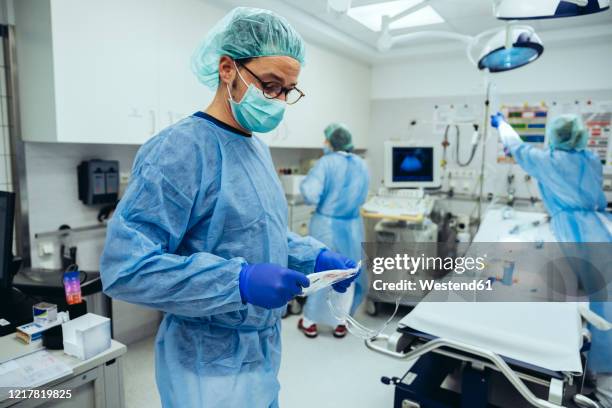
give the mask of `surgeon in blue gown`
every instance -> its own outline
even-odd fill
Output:
[[[602,165],[599,158],[593,153],[586,149],[588,133],[580,117],[576,115],[562,115],[550,120],[546,129],[546,135],[550,148],[545,150],[536,148],[523,142],[515,131],[504,119],[502,114],[492,116],[492,125],[498,129],[502,141],[506,149],[526,172],[537,180],[542,199],[551,217],[551,225],[555,236],[559,242],[612,243],[612,216],[605,212],[607,203],[602,187]],[[588,367],[597,377],[597,390],[596,395],[602,405],[607,408],[612,408],[612,332],[591,327],[592,341]],[[591,309],[608,321],[612,321],[612,302],[591,301]],[[610,277],[607,277],[607,298],[611,299],[610,286]],[[583,279],[583,285],[590,286],[588,279]]]
[[[352,259],[361,259],[361,245],[364,239],[363,222],[359,210],[367,198],[369,182],[369,174],[366,163],[357,155],[353,154],[352,135],[345,125],[333,123],[324,129],[325,139],[324,155],[311,170],[301,184],[300,189],[306,203],[316,206],[316,210],[311,220],[309,234],[332,249]],[[346,325],[332,314],[327,303],[328,291],[322,290],[309,296],[304,309],[304,318],[298,323],[298,327],[308,337],[312,338],[318,335],[317,323],[334,327],[333,336],[340,338],[346,336]],[[335,298],[336,307],[346,313],[353,313],[362,300],[367,290],[367,276],[362,273],[346,293]]]
[[[279,388],[277,377],[281,356],[280,319],[287,302],[309,285],[306,274],[323,270],[352,268],[355,262],[328,249],[318,241],[288,232],[286,202],[267,146],[253,132],[268,132],[278,125],[288,104],[295,103],[303,94],[295,87],[304,55],[304,45],[300,36],[284,19],[265,9],[236,8],[216,25],[193,57],[193,67],[198,79],[217,93],[206,111],[200,111],[163,130],[140,149],[136,157],[129,185],[110,223],[100,268],[104,291],[112,297],[163,311],[164,315],[156,340],[156,379],[163,407],[276,407]],[[346,291],[351,281],[336,283],[335,290]]]

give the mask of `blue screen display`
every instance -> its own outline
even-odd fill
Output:
[[[434,156],[433,147],[394,147],[392,150],[392,182],[432,182],[434,179]]]

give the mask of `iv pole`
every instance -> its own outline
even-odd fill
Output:
[[[486,154],[487,139],[489,128],[489,120],[491,105],[491,90],[492,84],[488,77],[486,77],[486,90],[485,109],[482,140],[482,157],[479,178],[479,190],[477,206],[478,211],[477,220],[478,227],[481,223],[482,211],[482,205],[484,198],[484,177]]]

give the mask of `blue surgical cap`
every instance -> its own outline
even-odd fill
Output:
[[[352,135],[345,125],[338,123],[332,123],[325,128],[324,133],[326,138],[330,143],[332,147],[335,151],[341,150],[345,151],[349,151],[353,149],[352,139]]]
[[[550,147],[554,149],[567,150],[583,150],[587,144],[588,132],[582,120],[578,115],[572,114],[565,114],[554,118],[549,122],[546,128],[546,132]]]
[[[226,16],[213,27],[192,57],[192,69],[199,81],[213,90],[217,88],[219,80],[218,64],[221,56],[226,55],[235,60],[239,59],[269,56],[289,56],[304,64],[305,48],[303,39],[293,27],[283,18],[268,10],[254,8],[238,7],[229,12]]]

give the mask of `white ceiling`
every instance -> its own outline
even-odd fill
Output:
[[[233,6],[245,5],[272,9],[283,15],[293,23],[299,25],[298,30],[308,39],[325,44],[342,52],[370,63],[385,62],[402,59],[417,55],[454,52],[462,52],[463,48],[455,42],[446,40],[421,41],[417,44],[413,42],[395,45],[391,51],[384,53],[379,52],[376,48],[378,33],[372,31],[346,15],[338,14],[328,9],[326,0],[217,0]],[[474,35],[491,28],[503,27],[504,23],[493,17],[493,0],[430,0],[429,4],[445,19],[445,23],[392,31],[393,35],[426,30],[447,31],[468,35]],[[564,41],[564,44],[591,41],[609,41],[612,45],[612,10],[587,16],[559,19],[530,21],[526,23],[534,27],[546,45],[555,41]],[[384,0],[352,0],[353,7],[386,1]]]

